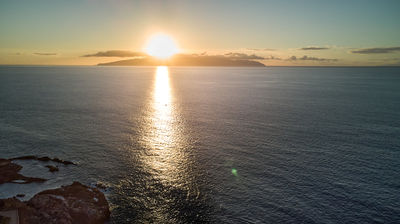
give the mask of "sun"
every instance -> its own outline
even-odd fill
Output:
[[[179,52],[179,50],[173,39],[169,36],[165,34],[158,34],[151,36],[148,41],[144,50],[148,54],[157,58],[162,59],[167,59],[175,54]]]

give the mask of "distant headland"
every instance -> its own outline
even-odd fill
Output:
[[[257,61],[250,59],[246,59],[224,55],[209,55],[187,54],[177,54],[168,59],[164,60],[149,56],[137,57],[137,58],[122,60],[106,63],[101,63],[97,65],[102,66],[157,66],[161,65],[174,66],[209,66],[244,67],[265,67],[265,65]]]

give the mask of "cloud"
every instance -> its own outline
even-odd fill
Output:
[[[104,51],[98,52],[94,54],[83,55],[82,57],[138,57],[145,56],[147,55],[141,52],[136,52],[121,50],[110,50],[108,51]]]
[[[239,58],[238,56],[231,57],[224,55],[215,55],[193,54],[179,54],[174,56],[167,60],[160,60],[151,56],[117,61],[109,63],[98,64],[101,65],[107,65],[130,66],[156,66],[160,65],[177,66],[223,66],[246,67],[264,67],[265,65],[259,62],[245,59],[241,54]]]
[[[256,51],[274,51],[277,49],[263,48],[247,48],[247,50]]]
[[[292,56],[287,59],[289,61],[311,61],[328,62],[335,62],[339,60],[337,59],[332,59],[322,58],[312,57],[304,55],[305,56],[301,57]]]
[[[260,60],[264,59],[264,57],[258,56],[254,54],[249,55],[247,54],[241,53],[237,53],[231,52],[224,55],[224,56],[232,59],[241,60]]]
[[[352,51],[351,52],[351,53],[362,54],[380,54],[391,53],[395,52],[400,51],[400,47],[389,47],[385,48],[368,48],[360,49]]]
[[[37,52],[32,54],[35,54],[33,55],[47,56],[53,56],[58,54],[56,53],[45,53]]]
[[[303,47],[305,48],[300,48],[300,50],[326,50],[331,48],[323,47]]]
[[[264,57],[264,60],[283,60],[281,58],[270,55],[269,57]]]

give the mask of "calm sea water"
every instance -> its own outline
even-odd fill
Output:
[[[70,183],[75,179],[89,185],[100,182],[108,186],[107,196],[112,206],[112,223],[208,223],[400,223],[400,68],[222,68],[110,67],[0,67],[0,157],[6,158],[27,155],[49,156],[77,162],[78,166],[61,166],[58,173],[51,174],[38,162],[19,162],[29,167],[22,170],[22,174],[52,178],[44,184],[18,185],[5,184],[0,187],[0,197],[12,196],[18,193],[26,193],[28,197],[40,190]]]

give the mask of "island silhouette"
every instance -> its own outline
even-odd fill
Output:
[[[157,66],[161,65],[174,66],[221,66],[244,67],[265,67],[265,65],[257,61],[258,56],[254,55],[239,54],[235,53],[235,54],[229,53],[231,54],[219,55],[185,54],[177,54],[168,59],[160,59],[147,55],[138,57],[131,59],[120,60],[112,62],[106,63],[101,63],[97,65],[101,66]]]

